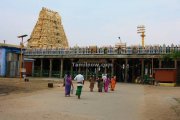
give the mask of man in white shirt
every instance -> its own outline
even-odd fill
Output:
[[[107,74],[102,74],[103,83],[104,81],[105,83],[105,81],[107,78]]]
[[[78,97],[78,99],[80,99],[82,88],[84,83],[84,79],[83,75],[79,74],[77,75],[75,75],[77,76],[73,79],[77,81],[77,89],[76,94]]]
[[[105,83],[107,79],[107,74],[102,74],[103,84],[104,88],[103,91],[105,88]]]

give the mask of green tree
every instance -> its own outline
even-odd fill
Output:
[[[177,71],[177,79],[176,83],[179,87],[180,83],[180,65],[177,64],[177,60],[178,62],[180,58],[180,51],[176,52],[173,52],[171,55],[171,56],[175,62],[175,67]],[[180,63],[179,62],[179,64],[180,64]]]
[[[171,56],[174,60],[178,60],[176,59],[180,58],[180,51],[176,51],[178,52],[173,52],[171,55]]]

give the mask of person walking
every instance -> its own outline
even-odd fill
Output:
[[[103,79],[102,78],[98,78],[97,81],[98,85],[97,83],[98,91],[98,92],[102,92],[103,86]]]
[[[112,76],[111,81],[111,91],[114,91],[115,90],[116,80],[116,76]]]
[[[68,71],[65,77],[65,97],[70,96],[71,86],[73,87],[72,78],[69,72]]]
[[[92,75],[90,78],[90,86],[89,87],[91,92],[93,92],[95,81],[96,83],[96,79],[95,75]]]
[[[83,85],[84,83],[84,76],[79,73],[80,74],[76,75],[77,76],[73,79],[77,81],[77,87],[76,94],[78,97],[79,100],[81,95]]]
[[[103,87],[104,89],[103,90],[105,91],[105,83],[107,78],[107,74],[102,74]]]
[[[104,91],[107,92],[108,92],[109,85],[110,81],[108,74],[107,76],[104,80]]]

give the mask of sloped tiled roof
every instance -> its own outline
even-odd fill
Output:
[[[11,44],[8,44],[0,43],[0,47],[7,47],[16,48],[20,48],[20,46]]]

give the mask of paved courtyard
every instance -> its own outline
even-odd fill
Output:
[[[33,79],[35,80],[26,83],[24,82],[18,82],[18,80],[14,80],[14,85],[10,85],[16,87],[20,86],[18,91],[14,90],[17,88],[12,89],[17,92],[12,91],[7,94],[0,93],[0,120],[180,120],[180,87],[165,87],[144,85],[132,84],[118,83],[115,91],[107,93],[98,93],[97,90],[96,83],[94,92],[89,92],[89,82],[86,82],[85,86],[84,86],[82,95],[80,101],[74,94],[69,97],[64,97],[64,89],[62,86],[62,81],[54,81],[54,88],[48,88],[47,85],[48,80],[41,81]],[[1,78],[1,87],[4,80]],[[34,90],[31,89],[34,88]]]

